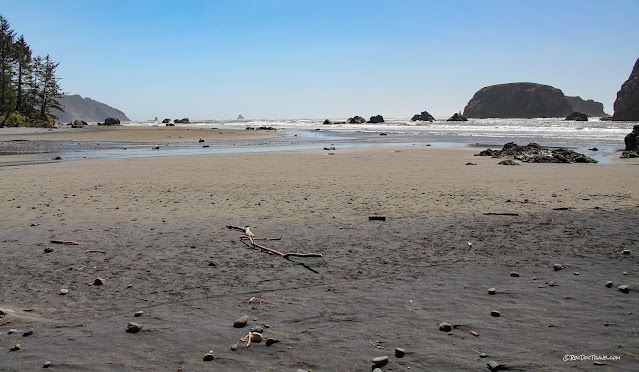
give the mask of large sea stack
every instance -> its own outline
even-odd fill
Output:
[[[614,111],[613,120],[624,121],[639,121],[639,58],[636,62],[628,80],[623,84],[620,90],[617,94],[616,100],[614,104]]]
[[[463,116],[473,118],[526,118],[549,117],[565,117],[573,111],[561,90],[547,85],[525,82],[502,84],[485,87],[477,91],[464,110]]]

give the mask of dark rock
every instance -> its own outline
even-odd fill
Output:
[[[184,118],[182,119],[175,119],[174,122],[176,124],[186,124],[190,123],[189,118]]]
[[[449,121],[468,121],[468,120],[465,116],[458,114],[460,113],[456,113],[448,119],[446,120]]]
[[[500,312],[496,310],[491,310],[491,316],[496,317],[500,317]]]
[[[165,118],[162,122],[163,124],[167,124],[171,123],[171,119],[167,118]]]
[[[371,116],[368,122],[369,123],[384,123],[384,119],[381,115],[377,115],[375,116]]]
[[[380,136],[387,136],[387,133],[383,132],[382,133],[381,131]]]
[[[276,343],[279,343],[279,340],[272,338],[267,338],[266,341],[266,346],[270,346]]]
[[[485,87],[476,92],[465,108],[463,115],[469,118],[526,118],[549,117],[565,117],[573,111],[561,90],[547,85],[525,82],[502,84]]]
[[[585,114],[591,117],[605,117],[609,115],[604,112],[604,107],[602,103],[595,101],[591,99],[585,100],[578,96],[565,96],[566,99],[571,106],[573,111],[580,112]]]
[[[139,317],[143,315],[144,313],[144,311],[138,311],[134,313],[135,318],[136,317]]]
[[[493,288],[489,288],[488,291],[488,292],[490,295],[494,295],[496,294],[496,290],[493,286]]]
[[[622,154],[622,158],[630,158],[639,157],[639,125],[635,125],[630,133],[625,136],[624,140],[625,148]]]
[[[135,323],[129,323],[127,326],[126,332],[129,333],[138,333],[143,327],[142,325]]]
[[[102,125],[108,125],[117,126],[121,125],[120,120],[121,119],[110,117],[109,117],[104,120],[104,124]]]
[[[203,356],[203,361],[211,361],[215,359],[215,354],[214,356],[213,351],[211,351]]]
[[[611,288],[613,285],[614,284],[613,281],[607,281],[605,285],[607,288]]]
[[[510,276],[513,277],[518,277],[521,275],[517,272],[514,271],[510,273]]]
[[[619,287],[618,285],[618,290],[623,293],[629,293],[629,286],[627,285],[620,285]]]
[[[373,363],[375,367],[382,367],[388,364],[389,358],[388,356],[380,356],[382,357],[377,357],[372,360],[372,364]]]
[[[452,329],[452,324],[446,322],[442,322],[444,323],[439,324],[439,330],[445,332],[450,332]]]
[[[333,146],[329,147],[324,147],[323,149],[327,151],[333,151],[337,149]]]
[[[166,125],[164,126],[171,127],[176,125],[173,123],[166,123]]]
[[[81,128],[86,125],[88,125],[88,123],[82,120],[75,120],[72,125],[72,128]]]
[[[472,165],[470,166],[474,165],[477,165],[477,163],[469,162],[465,164],[468,165]]]
[[[514,166],[519,165],[518,163],[513,160],[509,159],[501,161],[497,164],[501,165],[505,165]]]
[[[334,124],[328,119],[327,119],[322,123],[325,125],[329,125]]]
[[[234,321],[234,325],[232,325],[236,328],[242,328],[246,326],[248,321],[248,316],[242,316]]]
[[[403,358],[404,357],[406,352],[405,349],[401,348],[395,348],[395,357],[399,358]]]
[[[504,369],[504,366],[503,366],[498,363],[494,361],[490,361],[487,363],[487,367],[492,371],[496,371]]]
[[[559,264],[555,264],[553,267],[554,271],[559,271],[565,268],[563,265]]]
[[[363,117],[357,116],[350,118],[347,121],[347,123],[352,124],[362,124],[366,122],[366,121]]]
[[[52,364],[51,361],[45,361],[45,363],[44,363],[42,368],[49,368],[51,365]]]
[[[545,148],[535,143],[531,143],[525,146],[519,146],[512,142],[503,145],[502,150],[494,150],[488,149],[480,152],[477,156],[490,156],[494,158],[498,158],[511,157],[522,162],[537,163],[596,163],[597,161],[575,151],[562,148]]]
[[[424,111],[420,113],[422,114],[417,114],[412,117],[411,120],[412,121],[428,121],[430,122],[435,121],[435,118],[426,111]]]
[[[617,94],[616,100],[614,104],[614,111],[613,120],[622,121],[639,121],[639,60],[638,58],[627,81],[624,82],[620,90]]]
[[[588,121],[588,117],[587,115],[580,112],[574,112],[567,116],[565,120],[568,121]]]
[[[104,279],[100,278],[96,278],[93,284],[95,286],[100,286],[104,284],[105,283]]]
[[[54,251],[53,248],[47,247],[44,249],[44,253],[50,253]]]
[[[201,143],[206,142],[202,139],[198,139],[200,140],[197,142]]]

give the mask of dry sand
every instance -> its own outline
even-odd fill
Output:
[[[280,371],[370,371],[373,357],[390,356],[385,371],[485,371],[491,359],[515,371],[579,371],[637,370],[639,365],[637,258],[639,254],[639,160],[629,160],[613,164],[530,164],[502,167],[496,159],[474,157],[475,150],[419,148],[335,150],[335,156],[319,151],[106,160],[85,160],[0,167],[1,222],[0,251],[4,265],[0,277],[0,307],[8,312],[0,321],[0,371],[39,370],[48,359],[53,370]],[[226,229],[226,225],[250,226],[257,237],[282,237],[259,243],[282,252],[322,253],[323,258],[284,258],[249,248],[240,241],[241,231]],[[254,326],[264,326],[264,336],[280,341],[270,346],[263,342],[228,350]],[[620,357],[601,366],[590,360],[562,360],[566,354]],[[244,314],[250,318],[246,329],[233,328],[233,321]],[[140,333],[125,333],[129,321],[144,325]],[[443,321],[457,326],[449,333],[437,329]],[[396,346],[408,351],[402,359],[394,356]],[[51,244],[51,240],[77,241],[78,245]],[[217,357],[212,361],[202,361],[209,350]],[[622,283],[631,287],[627,294],[616,289]],[[386,221],[368,221],[372,215],[385,216]],[[103,286],[91,285],[98,276],[105,281]],[[9,352],[10,345],[22,344],[21,350]],[[553,264],[562,264],[565,269],[554,271]],[[495,286],[495,296],[486,292]]]

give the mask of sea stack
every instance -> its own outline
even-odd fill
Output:
[[[573,111],[562,91],[551,86],[527,82],[502,84],[485,87],[476,92],[465,108],[463,116],[470,118],[527,118],[550,117],[565,117]]]
[[[620,90],[617,94],[616,100],[614,104],[614,111],[613,120],[618,121],[639,121],[639,58],[636,62],[628,80],[624,82]]]

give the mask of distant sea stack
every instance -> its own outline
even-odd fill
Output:
[[[639,121],[639,58],[636,62],[628,80],[623,84],[620,90],[617,94],[616,100],[614,104],[614,111],[613,120],[624,121]]]
[[[597,102],[591,99],[585,100],[578,96],[574,97],[570,96],[566,96],[565,98],[572,107],[572,110],[576,112],[582,113],[590,117],[605,117],[610,116],[604,112],[604,108],[603,103]]]
[[[71,95],[62,97],[59,101],[65,108],[64,112],[57,110],[53,112],[58,118],[58,122],[73,122],[76,120],[82,120],[86,122],[101,122],[105,120],[105,118],[115,118],[121,121],[130,121],[130,119],[121,111],[105,104],[89,98],[84,98],[79,95]]]
[[[561,90],[547,85],[525,82],[514,83],[502,84],[485,87],[477,91],[464,110],[463,116],[471,118],[527,118],[550,117],[565,117],[574,111]]]

